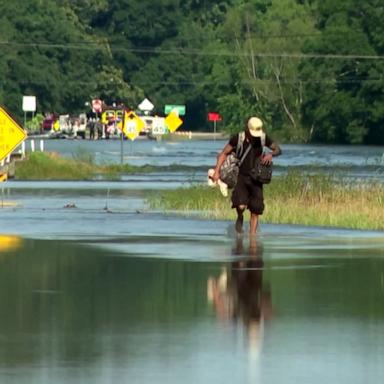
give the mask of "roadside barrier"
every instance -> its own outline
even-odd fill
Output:
[[[188,136],[189,139],[192,139],[192,132],[190,131],[177,131],[173,133],[175,134],[173,135],[184,136]]]
[[[35,141],[36,140],[32,139],[30,141],[31,152],[35,152],[36,148]],[[23,158],[25,155],[26,150],[26,146],[25,141],[21,144],[21,152]],[[44,140],[40,139],[39,142],[39,148],[41,152],[44,152]]]
[[[0,166],[2,167],[6,164],[10,163],[11,156],[10,153],[7,157],[2,160],[1,159]]]

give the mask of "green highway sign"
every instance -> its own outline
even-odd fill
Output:
[[[165,105],[164,112],[165,114],[169,114],[170,112],[174,110],[177,111],[178,115],[181,116],[185,115],[186,111],[186,109],[185,105]]]

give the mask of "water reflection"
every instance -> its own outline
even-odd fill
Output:
[[[246,248],[244,245],[244,241],[243,237],[237,237],[232,253],[235,257],[233,262],[229,266],[223,267],[219,276],[215,277],[210,276],[208,280],[207,289],[208,300],[213,306],[216,314],[220,321],[233,321],[236,323],[240,322],[244,325],[246,338],[251,351],[258,354],[262,345],[264,329],[264,321],[269,321],[272,317],[272,312],[271,290],[269,284],[263,283],[263,269],[264,265],[263,256],[263,245],[254,237],[249,238]]]
[[[204,240],[177,241],[177,237],[168,236],[165,240],[159,236],[125,237],[123,248],[89,246],[89,242],[23,239],[17,247],[4,249],[0,254],[0,384],[54,384],[159,383],[175,384],[216,383],[252,383],[281,384],[284,371],[284,384],[303,384],[379,382],[384,373],[382,358],[384,351],[384,258],[382,238],[351,238],[345,235],[336,241],[313,237],[311,242],[291,233],[282,236],[262,237],[262,243],[242,239],[226,240],[217,248],[217,236],[209,236]],[[144,255],[145,243],[148,251],[155,244],[163,244],[161,251],[151,251]],[[111,244],[122,242],[112,238]]]
[[[12,235],[1,235],[0,233],[0,253],[9,251],[17,249],[21,247],[22,245],[22,238],[18,236]]]

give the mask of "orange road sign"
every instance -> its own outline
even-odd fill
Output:
[[[9,114],[0,106],[0,161],[7,157],[27,136],[27,135],[23,128],[11,118]]]

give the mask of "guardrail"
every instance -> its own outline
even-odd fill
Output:
[[[20,145],[20,149],[11,153],[7,157],[0,161],[0,182],[5,181],[9,178],[14,177],[15,171],[15,161],[21,160],[25,158],[26,150],[26,141],[23,141]],[[41,139],[39,140],[32,139],[28,141],[30,145],[30,151],[34,153],[37,149],[36,141],[38,141],[38,147],[41,152],[45,151],[44,150],[44,140]]]

